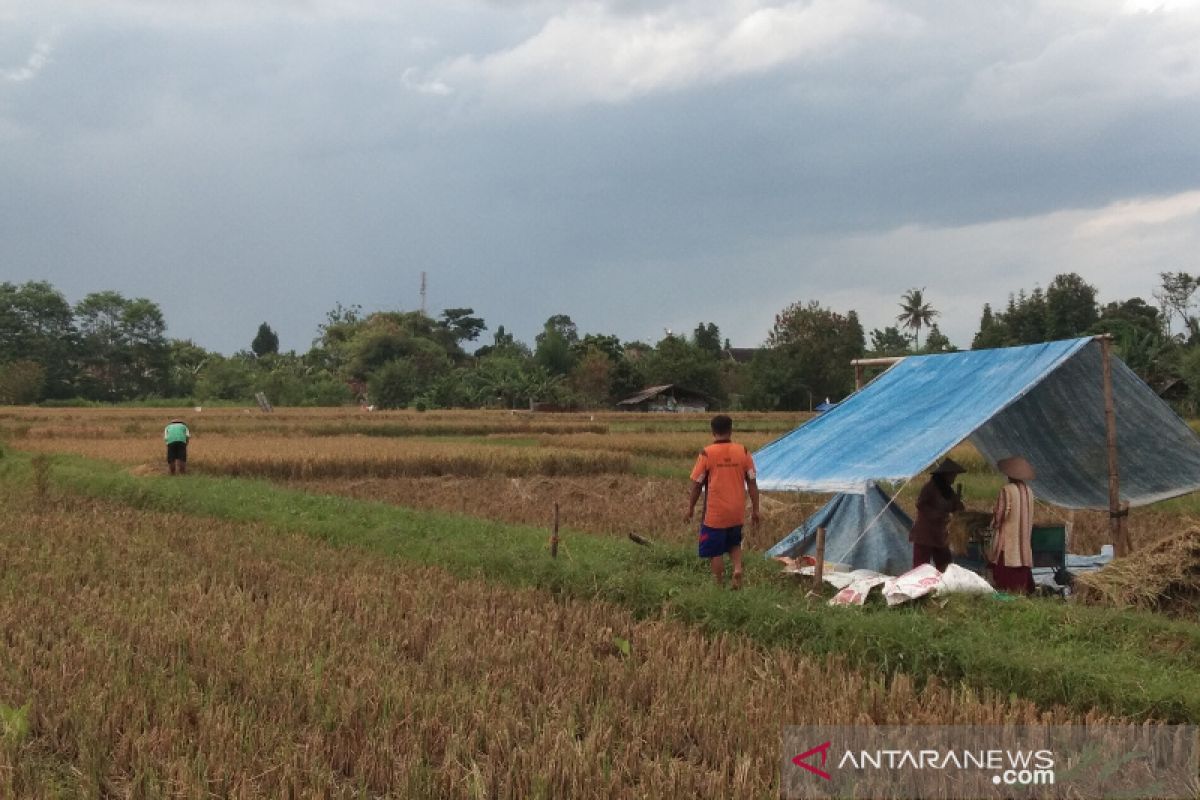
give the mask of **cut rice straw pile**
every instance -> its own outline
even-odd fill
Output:
[[[1195,615],[1200,608],[1200,527],[1192,526],[1150,543],[1123,558],[1114,560],[1100,570],[1076,578],[1075,595],[1079,601],[1093,605],[1146,609],[1181,615]]]

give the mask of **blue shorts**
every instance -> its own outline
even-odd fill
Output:
[[[739,525],[727,528],[712,528],[702,524],[700,529],[698,554],[702,558],[711,558],[723,556],[731,550],[741,546],[743,526]]]

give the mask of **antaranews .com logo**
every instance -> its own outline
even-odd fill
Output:
[[[1196,726],[1095,725],[1091,726],[879,726],[789,727],[784,730],[780,785],[782,797],[834,797],[857,796],[926,798],[1029,797],[1125,798],[1138,797],[1194,797],[1198,758]]]
[[[992,784],[1006,786],[1053,785],[1055,781],[1055,756],[1052,751],[1043,749],[1035,751],[994,749],[986,751],[876,749],[872,751],[858,751],[846,750],[830,769],[850,769],[860,773],[869,770],[962,770],[973,769],[990,771]],[[793,757],[791,763],[827,781],[832,781],[832,774],[826,770],[833,741],[826,741]]]

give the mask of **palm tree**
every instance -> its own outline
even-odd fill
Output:
[[[902,312],[896,319],[905,327],[915,331],[915,349],[919,350],[920,327],[930,325],[934,317],[940,314],[924,299],[924,288],[918,289],[913,288],[904,293],[900,305]]]

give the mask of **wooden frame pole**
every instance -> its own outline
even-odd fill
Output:
[[[815,557],[816,561],[814,572],[814,577],[815,591],[820,591],[822,586],[825,560],[826,530],[824,527],[818,527],[817,532]]]
[[[1114,549],[1114,557],[1122,557],[1129,554],[1131,548],[1125,523],[1126,511],[1122,506],[1120,499],[1120,486],[1115,406],[1112,385],[1111,352],[1112,341],[1109,335],[1099,337],[1101,348],[1103,389],[1108,470],[1109,519],[1110,536]]]
[[[559,502],[554,502],[553,532],[550,541],[550,548],[552,559],[557,557],[559,541]]]

